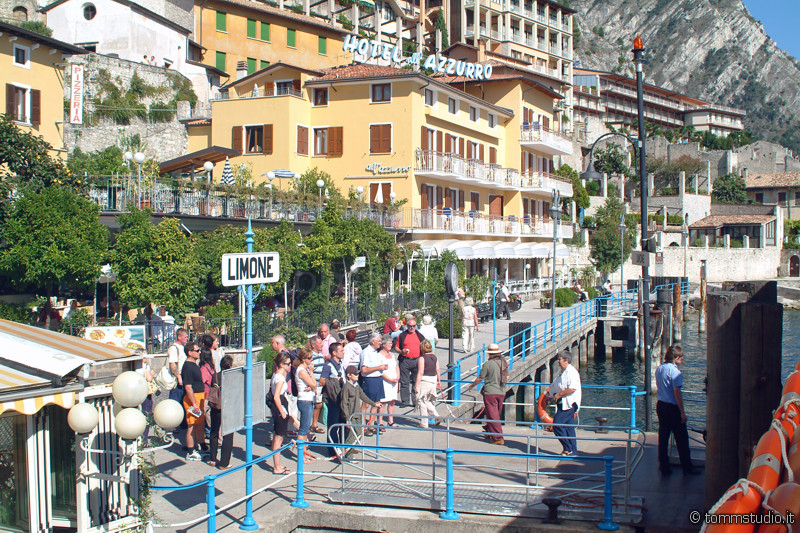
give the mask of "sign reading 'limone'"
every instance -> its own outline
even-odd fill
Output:
[[[244,253],[224,254],[221,259],[222,286],[231,286],[250,285],[268,283],[276,283],[279,279],[279,254],[275,252],[264,252],[260,253]]]

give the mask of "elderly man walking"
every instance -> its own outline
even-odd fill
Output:
[[[395,341],[394,346],[399,355],[398,357],[400,392],[400,397],[401,401],[399,407],[416,407],[416,396],[411,393],[412,383],[416,383],[418,368],[418,359],[421,355],[420,346],[425,337],[417,331],[416,326],[417,326],[416,319],[412,317],[406,322],[407,329],[399,335]],[[378,342],[380,345],[380,338]]]
[[[490,344],[486,351],[488,359],[482,366],[479,375],[468,388],[468,392],[482,381],[484,385],[481,391],[484,400],[485,418],[490,421],[484,425],[484,429],[489,435],[489,439],[492,444],[503,445],[502,426],[499,422],[503,408],[506,391],[506,384],[508,380],[508,365],[503,356],[502,352],[497,344]]]
[[[569,351],[564,350],[558,354],[557,361],[561,372],[549,389],[547,397],[557,402],[557,410],[553,420],[554,424],[553,428],[554,434],[558,437],[563,449],[562,455],[574,455],[577,451],[575,424],[575,416],[580,407],[582,394],[580,375],[577,369],[571,365],[572,357]]]

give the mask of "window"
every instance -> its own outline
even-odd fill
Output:
[[[276,84],[276,95],[287,95],[292,94],[293,86],[293,81],[277,81]]]
[[[296,47],[296,30],[292,29],[287,29],[287,46],[292,48]]]
[[[272,124],[258,124],[260,125],[235,126],[232,130],[232,148],[237,151],[241,151],[245,154],[253,154],[272,153],[273,149],[273,128]],[[244,136],[244,146],[241,144]]]
[[[470,106],[469,109],[469,117],[470,121],[477,122],[479,118],[479,113],[476,107]]]
[[[260,36],[261,40],[265,41],[269,41],[270,39],[270,25],[269,23],[261,22],[260,25]]]
[[[216,11],[216,30],[222,32],[227,32],[226,16],[225,12]]]
[[[328,105],[328,88],[315,88],[313,92],[313,106],[324,106]]]
[[[378,124],[376,125],[370,125],[370,154],[382,154],[391,153],[392,149],[392,124]]]
[[[83,17],[87,20],[92,20],[96,16],[97,12],[96,8],[93,4],[89,3],[83,6]]]
[[[327,128],[315,128],[313,133],[314,145],[314,155],[341,156],[343,152],[343,127],[329,127]]]
[[[308,155],[308,128],[303,126],[297,125],[297,153],[301,155]]]
[[[497,124],[497,120],[496,115],[492,114],[488,114],[488,126],[491,128],[495,128]]]
[[[12,13],[12,19],[18,22],[23,22],[28,20],[28,12],[26,8],[21,6],[13,7]]]
[[[430,107],[434,106],[435,100],[435,94],[432,90],[428,89],[425,89],[425,105]]]
[[[27,439],[26,416],[22,415],[0,417],[0,447],[3,451],[4,467],[4,494],[0,526],[10,526],[14,529],[21,528],[28,529],[29,515],[28,466],[26,447]]]
[[[256,70],[256,66],[257,62],[255,58],[247,58],[247,74],[249,75],[255,72]]]
[[[456,114],[458,110],[457,106],[457,102],[454,98],[449,98],[448,101],[448,109],[449,113],[454,114]]]
[[[256,21],[252,19],[247,19],[247,37],[250,38],[255,39],[256,37]]]
[[[327,38],[325,37],[319,36],[318,39],[318,53],[322,55],[326,55],[327,53]]]
[[[6,114],[10,115],[14,120],[21,123],[38,125],[41,121],[40,116],[40,91],[30,89],[29,87],[6,84]]]
[[[756,193],[755,196],[755,201],[756,203],[763,204],[764,202],[764,197],[763,193]]]
[[[371,102],[387,102],[391,101],[391,83],[385,83],[383,84],[375,84],[371,86]]]
[[[314,131],[314,155],[328,155],[328,128],[315,128]]]
[[[30,67],[30,47],[14,44],[13,47],[13,65],[29,69]]]
[[[260,69],[263,69],[269,66],[270,64],[270,62],[265,60],[260,60]]]
[[[781,204],[781,205],[786,203],[787,196],[786,192],[779,192],[778,195],[778,203]]]
[[[224,52],[217,51],[216,54],[216,60],[215,65],[219,70],[226,71],[226,53]]]
[[[800,192],[795,192],[795,205],[800,205]]]
[[[260,126],[245,126],[245,134],[246,140],[245,145],[246,151],[244,152],[248,154],[259,153],[263,153],[263,128]]]

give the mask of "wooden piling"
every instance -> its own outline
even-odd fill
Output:
[[[672,320],[673,312],[672,295],[672,290],[668,288],[660,288],[657,292],[657,302],[658,306],[662,311],[661,317],[662,321],[661,337],[660,348],[661,346],[659,364],[664,358],[666,352],[672,343]]]
[[[640,361],[644,361],[645,353],[644,323],[643,310],[643,282],[640,278],[637,283],[637,288],[638,320],[638,357]]]
[[[701,277],[700,282],[700,295],[698,331],[702,333],[706,332],[706,320],[707,316],[706,312],[707,300],[706,275],[706,264],[705,260],[702,260],[700,273]]]
[[[672,319],[673,327],[673,342],[678,343],[682,341],[682,330],[683,308],[683,301],[681,295],[681,287],[679,284],[675,284],[673,288],[673,315]]]

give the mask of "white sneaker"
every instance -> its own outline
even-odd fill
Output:
[[[193,450],[192,452],[187,454],[186,456],[186,460],[193,460],[200,461],[202,460],[202,456],[200,454],[197,450]]]

